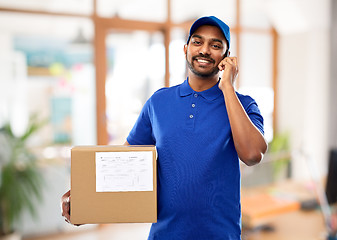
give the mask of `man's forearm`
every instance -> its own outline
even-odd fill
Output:
[[[231,127],[234,142],[236,150],[240,159],[246,164],[250,166],[259,163],[267,149],[267,144],[262,134],[251,121],[240,102],[232,85],[228,84],[228,86],[225,86],[223,90],[227,111]]]

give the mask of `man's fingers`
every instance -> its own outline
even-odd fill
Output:
[[[231,59],[228,57],[226,58],[219,63],[218,68],[222,71],[223,69],[224,71],[226,67],[230,69],[236,70],[237,72],[238,68],[238,67],[236,63],[235,64],[235,60]]]
[[[237,61],[237,57],[234,57],[232,58],[235,65],[238,66]]]
[[[224,70],[225,66],[224,61],[221,61],[218,66],[218,67],[220,71]]]
[[[226,62],[233,66],[237,67],[238,66],[237,62],[237,58],[235,57],[228,57],[224,59]]]
[[[65,219],[65,223],[66,222],[70,224],[71,224],[70,219],[70,203],[71,199],[70,190],[64,194],[61,198],[61,207],[62,215]],[[79,226],[82,224],[76,224],[73,226]]]
[[[236,72],[238,72],[239,71],[237,59],[237,57],[233,57],[232,62],[233,60],[234,66],[235,64]]]
[[[228,64],[236,67],[236,69],[238,65],[237,62],[237,58],[235,57],[227,57],[223,59],[219,64],[219,68],[224,68],[226,64]]]
[[[70,223],[70,191],[67,192],[62,196],[61,201],[61,206],[62,216],[65,217],[65,221]]]
[[[63,202],[62,207],[62,217],[63,215],[66,219],[70,219],[70,202]]]

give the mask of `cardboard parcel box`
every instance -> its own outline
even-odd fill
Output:
[[[70,219],[72,224],[100,223],[123,223],[146,222],[157,222],[157,187],[156,164],[157,156],[155,146],[76,146],[71,149],[71,217]]]

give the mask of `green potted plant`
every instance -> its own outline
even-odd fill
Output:
[[[0,165],[1,169],[0,174],[0,239],[14,239],[8,237],[16,233],[15,226],[23,211],[28,210],[32,216],[36,215],[35,207],[34,203],[36,199],[41,200],[41,188],[43,184],[43,176],[37,164],[37,157],[35,156],[27,145],[27,141],[42,125],[42,123],[37,121],[37,117],[33,116],[30,120],[27,128],[25,132],[22,136],[15,136],[9,123],[0,128]]]
[[[269,144],[268,149],[268,153],[270,156],[272,160],[272,164],[274,180],[276,180],[280,178],[283,172],[284,174],[282,175],[288,175],[288,171],[287,173],[288,168],[291,158],[290,146],[289,141],[290,136],[288,132],[283,132],[285,133],[279,133],[274,136],[272,141]]]

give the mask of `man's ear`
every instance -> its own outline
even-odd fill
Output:
[[[231,51],[227,50],[224,55],[224,59],[225,58],[230,56],[230,52]]]
[[[188,45],[186,43],[184,46],[184,51],[185,57],[186,57]]]

